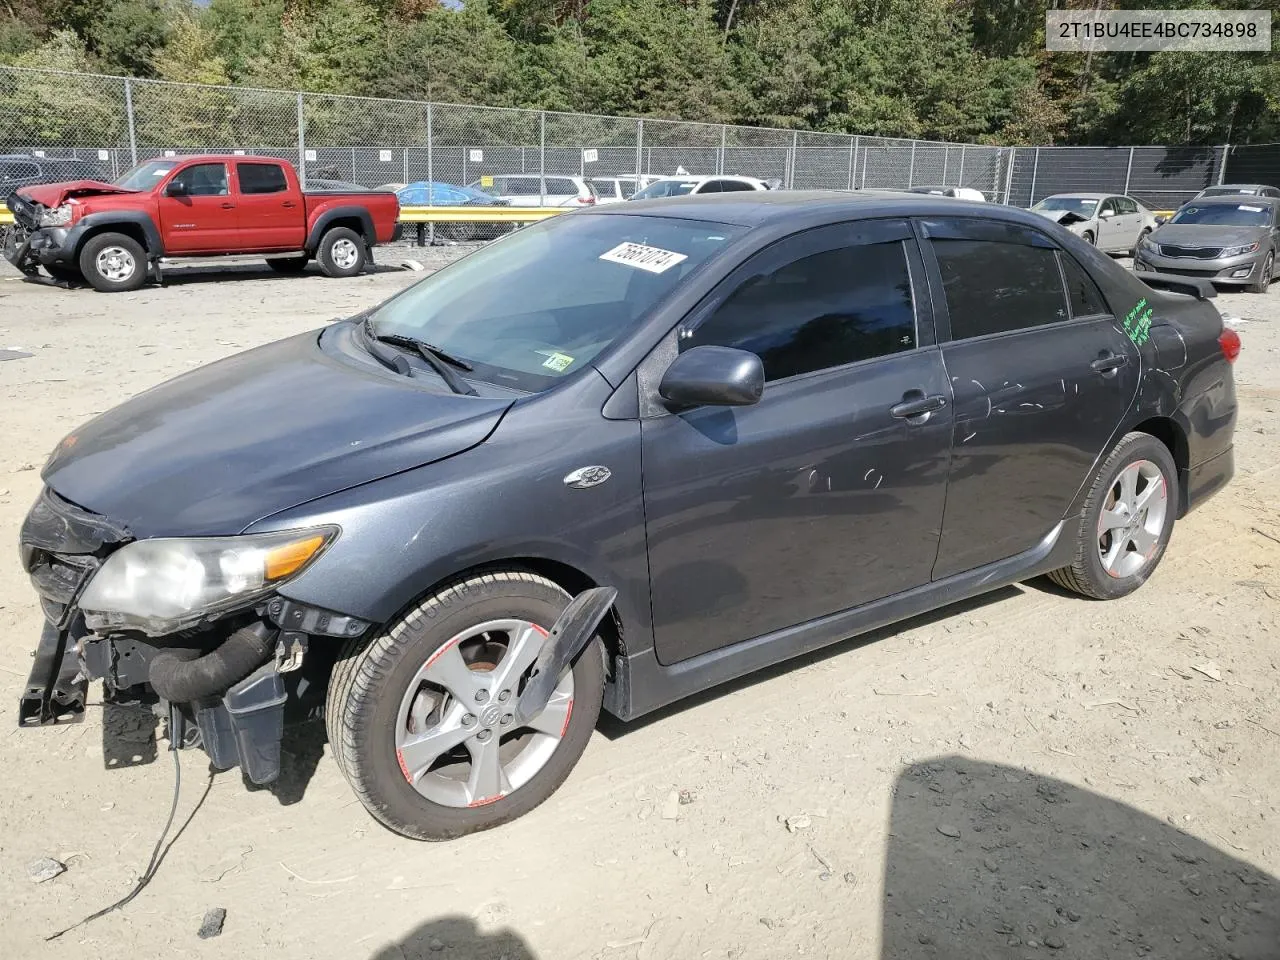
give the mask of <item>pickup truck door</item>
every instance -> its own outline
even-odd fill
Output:
[[[247,251],[299,250],[304,246],[306,213],[301,193],[278,161],[254,160],[236,161],[237,194],[236,199],[240,239],[237,249]]]
[[[179,170],[160,189],[157,206],[166,253],[181,255],[204,253],[219,253],[239,249],[236,203],[230,192],[227,165],[221,162],[192,164]]]

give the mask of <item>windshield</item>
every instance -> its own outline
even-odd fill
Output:
[[[178,161],[151,161],[140,164],[132,168],[114,181],[114,185],[133,190],[147,190],[154,186],[158,181],[176,167]]]
[[[421,339],[473,365],[470,377],[523,390],[539,391],[582,369],[651,310],[666,294],[742,232],[742,228],[707,222],[642,216],[561,216],[517,231],[419,282],[369,315],[378,335],[396,334]]]
[[[1069,211],[1085,218],[1091,218],[1099,202],[1097,199],[1065,196],[1058,196],[1044,199],[1032,207],[1032,211],[1045,211],[1054,212]]]
[[[1185,207],[1176,214],[1170,222],[1177,224],[1221,225],[1263,227],[1270,223],[1270,209],[1262,204],[1240,204],[1220,203],[1211,205]]]
[[[1255,188],[1223,187],[1215,187],[1203,190],[1199,196],[1204,197],[1240,195],[1257,195],[1260,191]]]
[[[690,194],[698,184],[698,181],[690,180],[660,180],[637,192],[633,198],[637,200],[681,196]]]

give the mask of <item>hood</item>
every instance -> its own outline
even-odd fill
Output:
[[[1064,226],[1069,226],[1076,224],[1089,222],[1090,218],[1084,217],[1070,210],[1038,210],[1033,212]]]
[[[1225,247],[1249,244],[1265,238],[1269,232],[1267,227],[1234,226],[1207,224],[1164,224],[1151,234],[1152,242],[1195,247]]]
[[[137,537],[233,535],[257,520],[312,499],[451,456],[484,441],[513,401],[429,392],[410,379],[385,376],[334,359],[320,350],[318,330],[242,353],[187,373],[117,406],[65,437],[42,472],[46,483],[63,498],[128,527]]]
[[[79,180],[60,183],[45,184],[22,187],[17,192],[25,198],[46,207],[57,207],[72,197],[118,194],[130,194],[140,192],[101,181],[87,180]]]

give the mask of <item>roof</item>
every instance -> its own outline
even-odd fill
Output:
[[[1049,197],[1042,198],[1041,202],[1046,199],[1061,198],[1069,198],[1103,200],[1115,196],[1124,196],[1124,194],[1112,192],[1092,192],[1082,191],[1080,192],[1066,192],[1054,194]]]
[[[1214,184],[1204,188],[1207,190],[1228,190],[1232,189],[1241,190],[1247,189],[1254,190],[1272,188],[1271,184],[1251,183],[1228,183],[1224,184]]]
[[[1251,205],[1261,204],[1272,205],[1280,205],[1280,198],[1248,194],[1227,194],[1198,197],[1183,206],[1188,206],[1193,202],[1198,206],[1223,205],[1238,205],[1242,204]]]
[[[907,192],[870,190],[848,191],[804,191],[773,190],[688,195],[599,206],[575,215],[605,216],[646,215],[725,223],[753,227],[789,220],[800,222],[836,222],[841,220],[893,216],[943,216],[972,215],[1043,227],[1045,220],[1041,215],[1004,205]]]
[[[683,174],[675,174],[673,175],[666,175],[655,178],[655,182],[665,181],[695,182],[700,183],[712,180],[729,180],[759,183],[765,182],[753,176],[726,174],[705,175]]]

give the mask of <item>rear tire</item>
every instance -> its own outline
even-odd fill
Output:
[[[286,275],[294,275],[302,273],[310,261],[308,256],[287,258],[271,258],[267,260],[268,267],[276,273]]]
[[[1132,432],[1123,437],[1101,466],[1090,489],[1075,532],[1076,544],[1074,562],[1048,575],[1057,585],[1087,597],[1106,600],[1125,596],[1143,585],[1158,565],[1170,539],[1179,502],[1178,475],[1172,455],[1161,441],[1146,433]]]
[[[530,624],[548,631],[570,600],[552,581],[525,571],[499,571],[448,582],[378,636],[347,641],[331,674],[325,713],[328,735],[335,759],[359,799],[376,819],[403,836],[423,840],[444,840],[493,827],[525,814],[548,798],[566,778],[584,750],[599,716],[605,677],[600,642],[590,643],[560,682],[569,696],[531,722],[551,716],[555,729],[550,734],[504,724],[484,738],[505,752],[500,764],[509,789],[488,796],[470,790],[482,746],[476,743],[490,708],[509,709],[519,695],[499,703],[500,691],[481,700],[436,684],[432,665],[439,663],[441,677],[454,657],[464,680],[498,678],[514,641],[512,633],[475,632],[478,626],[499,621]],[[451,730],[476,732],[451,741],[445,752],[414,755],[403,737],[430,738]],[[451,725],[449,717],[465,708],[471,711]],[[536,760],[517,770],[523,755]],[[536,632],[528,632],[531,641],[538,644]]]
[[[316,257],[317,261],[325,275],[332,278],[338,278],[355,276],[363,270],[367,260],[367,251],[364,238],[354,231],[345,227],[334,227],[327,231],[321,239]]]
[[[145,283],[147,276],[147,261],[145,251],[137,241],[127,235],[109,232],[95,235],[85,242],[79,256],[80,272],[90,285],[100,292],[126,292],[138,289]]]
[[[1258,278],[1248,286],[1249,292],[1264,294],[1268,292],[1275,264],[1275,254],[1272,250],[1261,264]]]

